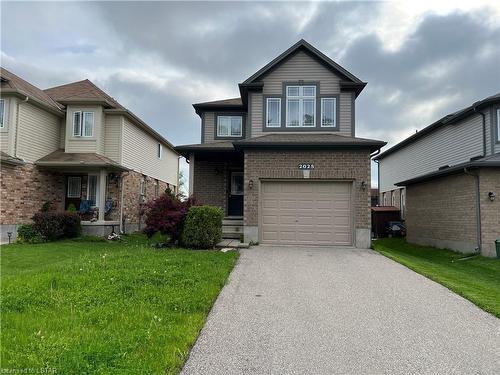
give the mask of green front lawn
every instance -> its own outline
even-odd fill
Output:
[[[143,236],[129,236],[121,243],[67,241],[33,245],[16,244],[1,247],[1,368],[19,369],[48,367],[56,369],[58,373],[154,374],[177,373],[181,368],[205,321],[207,315],[236,261],[239,254],[230,252],[154,249],[148,246]]]
[[[431,279],[445,286],[451,290],[469,300],[486,311],[500,317],[500,260],[478,256],[468,259],[458,260],[468,256],[447,250],[438,249],[431,247],[408,244],[405,240],[391,238],[376,240],[374,244],[374,249],[386,256]]]

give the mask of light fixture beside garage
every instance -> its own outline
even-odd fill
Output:
[[[253,188],[254,183],[252,179],[250,179],[248,183],[248,186],[251,191]]]
[[[488,196],[490,200],[491,201],[493,202],[495,200],[496,196],[497,195],[493,192],[489,192],[488,195]]]
[[[366,181],[362,181],[361,184],[361,188],[362,190],[366,190],[367,185]]]

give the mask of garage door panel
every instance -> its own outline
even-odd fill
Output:
[[[351,182],[330,182],[309,180],[311,181],[266,181],[262,183],[261,226],[261,240],[268,243],[297,244],[350,245],[352,240]]]

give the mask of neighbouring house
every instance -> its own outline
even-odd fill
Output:
[[[378,188],[371,188],[370,192],[371,204],[372,207],[380,205],[379,204],[379,192]]]
[[[112,228],[130,231],[139,229],[143,207],[146,201],[155,197],[167,188],[176,191],[178,183],[178,154],[167,140],[134,114],[88,80],[68,84],[44,90],[38,88],[3,68],[0,72],[1,80],[0,107],[1,188],[0,193],[2,243],[6,240],[8,231],[15,235],[17,225],[29,222],[34,213],[40,210],[44,202],[50,202],[53,210],[76,209],[82,217],[84,233],[97,234],[109,233]]]
[[[236,98],[194,104],[194,109],[201,119],[201,143],[176,147],[177,151],[187,158],[190,166],[189,184],[191,192],[199,202],[222,207],[226,215],[224,235],[230,237],[243,237],[244,241],[272,244],[308,244],[356,246],[362,248],[370,247],[370,156],[384,146],[386,142],[355,137],[355,100],[366,84],[304,40],[301,40],[239,85],[240,97]]]
[[[494,241],[500,238],[500,93],[484,99],[442,118],[374,158],[379,166],[379,188],[383,205],[394,205],[400,207],[407,229],[407,238],[410,242],[466,252],[480,251],[485,255],[494,255]]]

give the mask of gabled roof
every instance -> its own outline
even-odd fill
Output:
[[[394,185],[399,186],[406,186],[421,182],[430,181],[437,178],[449,175],[461,173],[466,169],[485,168],[500,168],[500,152],[492,155],[485,157],[477,159],[471,159],[470,161],[462,163],[447,167],[441,168],[436,171],[424,174],[414,178],[399,182]]]
[[[374,158],[374,160],[380,160],[425,136],[446,125],[451,125],[475,113],[475,111],[479,110],[489,105],[500,102],[500,93],[497,93],[474,103],[469,106],[447,115],[400,142]]]
[[[314,58],[332,71],[341,76],[345,80],[349,82],[358,84],[364,87],[366,84],[358,78],[324,54],[302,38],[296,43],[263,67],[251,76],[245,80],[242,84],[250,84],[258,81],[267,73],[298,51],[302,50]]]
[[[64,107],[58,103],[45,92],[4,68],[0,66],[1,88],[2,93],[14,93],[32,98],[41,104],[56,111],[61,111]]]
[[[43,157],[35,162],[36,165],[47,167],[105,167],[125,171],[130,170],[107,157],[96,153],[68,153],[61,149],[53,152]]]
[[[65,104],[73,102],[102,102],[107,108],[124,109],[123,106],[89,80],[85,78],[85,80],[54,87],[44,90],[48,95],[58,102]]]

